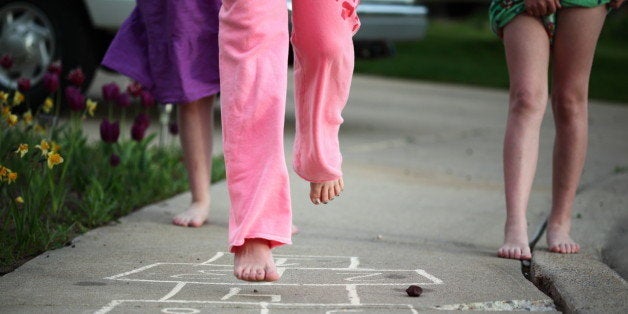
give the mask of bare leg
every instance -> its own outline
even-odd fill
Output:
[[[556,128],[556,136],[553,155],[553,191],[552,209],[548,224],[547,239],[550,251],[561,253],[577,253],[581,247],[569,237],[573,203],[585,161],[588,137],[588,90],[589,78],[596,44],[606,16],[606,10],[604,6],[593,8],[566,8],[559,11],[558,16],[558,22],[552,58],[553,70],[552,106]]]
[[[210,207],[210,187],[212,159],[213,104],[214,100],[213,95],[190,103],[180,105],[178,114],[180,130],[180,138],[183,151],[183,155],[184,163],[188,173],[190,188],[192,196],[192,202],[189,208],[172,219],[175,225],[190,227],[199,227],[203,225],[208,218]]]
[[[273,259],[268,240],[262,239],[247,239],[243,245],[238,247],[234,247],[233,250],[235,254],[234,261],[234,274],[238,279],[248,281],[267,281],[269,282],[278,280],[280,276],[277,272]]]
[[[505,236],[504,243],[498,252],[499,257],[515,259],[531,259],[531,254],[528,242],[526,212],[537,163],[540,128],[547,102],[547,75],[550,49],[547,34],[540,20],[530,16],[522,14],[509,23],[504,29],[504,42],[510,78],[510,95],[508,119],[504,143],[504,172],[507,216],[505,227]]]

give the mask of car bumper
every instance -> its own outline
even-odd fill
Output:
[[[358,6],[357,12],[362,24],[360,29],[355,36],[355,41],[374,41],[378,40],[397,41],[409,41],[422,39],[425,35],[428,25],[428,11],[426,7],[418,5],[405,5],[401,4],[397,5],[391,4],[362,4]]]

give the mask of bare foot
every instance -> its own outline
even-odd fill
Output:
[[[296,225],[292,224],[291,234],[294,235],[299,233],[300,231],[300,230]]]
[[[234,262],[234,276],[241,280],[255,282],[260,281],[265,281],[270,282],[278,280],[280,276],[277,271],[267,239],[247,239],[243,245],[239,247],[236,247]]]
[[[326,204],[333,199],[341,194],[344,189],[344,183],[341,177],[337,180],[329,181],[318,183],[310,183],[311,190],[310,193],[310,198],[313,204],[317,205],[321,203]]]
[[[549,249],[552,252],[566,254],[577,253],[581,250],[579,244],[572,240],[569,233],[570,226],[565,226],[557,224],[549,224],[548,227],[546,236]]]
[[[203,225],[207,220],[209,214],[210,206],[208,201],[207,204],[200,202],[193,202],[187,210],[175,216],[172,221],[175,225],[187,227],[199,227]]]
[[[528,242],[527,227],[527,223],[525,220],[512,223],[507,221],[505,227],[505,236],[504,243],[498,251],[498,256],[504,258],[523,260],[531,260],[531,251]]]

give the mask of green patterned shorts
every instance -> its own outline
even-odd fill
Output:
[[[492,0],[489,10],[489,17],[492,31],[501,37],[501,31],[503,27],[511,21],[518,15],[525,12],[525,5],[523,0]],[[584,7],[589,8],[608,4],[612,0],[562,0],[560,1],[562,8],[575,7]],[[556,24],[556,14],[552,14],[543,17],[542,19],[551,41],[554,35]]]

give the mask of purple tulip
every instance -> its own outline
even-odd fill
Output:
[[[120,89],[119,87],[116,83],[112,82],[111,83],[103,85],[102,88],[102,92],[103,98],[106,102],[115,101],[116,101],[120,94]]]
[[[134,123],[135,124],[137,124],[145,128],[148,128],[150,125],[150,118],[147,114],[143,113],[141,113],[135,118]]]
[[[121,160],[119,156],[115,154],[111,154],[110,159],[109,161],[111,166],[114,167],[118,166],[120,164]]]
[[[179,131],[179,128],[177,123],[175,122],[171,122],[169,125],[169,132],[173,135],[178,135]]]
[[[0,58],[0,66],[5,69],[8,70],[13,66],[13,59],[10,54],[5,54],[1,57]]]
[[[60,85],[59,78],[58,74],[51,72],[44,74],[43,81],[43,83],[45,88],[49,93],[53,93],[57,91]]]
[[[101,138],[104,142],[109,143],[113,143],[117,142],[118,139],[120,134],[120,128],[118,120],[114,123],[109,122],[105,117],[101,123],[100,128],[100,132]]]
[[[21,92],[25,93],[29,91],[31,87],[31,81],[27,78],[19,78],[17,82],[18,90]]]
[[[116,102],[118,106],[122,108],[126,108],[130,106],[131,104],[129,95],[126,93],[120,93],[116,99]]]
[[[60,60],[57,60],[49,65],[47,69],[47,72],[53,74],[57,74],[55,75],[60,76],[62,72],[62,64]]]
[[[147,109],[153,107],[155,104],[155,100],[151,93],[147,91],[142,91],[140,94],[141,105],[145,108]]]
[[[145,137],[146,128],[145,128],[142,126],[134,123],[131,129],[131,135],[132,139],[139,142],[140,141]]]
[[[128,85],[127,88],[127,92],[133,96],[134,97],[138,97],[140,93],[142,90],[142,85],[139,83],[135,81],[134,81]]]
[[[86,107],[85,97],[83,95],[79,89],[73,86],[68,86],[65,90],[65,96],[69,106],[71,110],[76,111],[83,111]]]
[[[73,70],[69,73],[67,78],[73,85],[77,87],[81,87],[83,84],[85,80],[85,76],[81,68],[80,67]]]
[[[132,139],[138,141],[138,142],[142,140],[145,136],[146,131],[150,125],[150,119],[148,115],[143,113],[140,113],[135,119],[131,129],[131,135]]]

